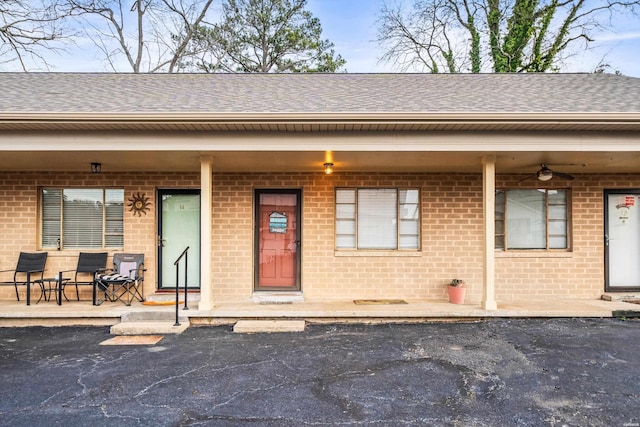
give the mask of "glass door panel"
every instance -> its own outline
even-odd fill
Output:
[[[189,247],[188,255],[187,282],[188,288],[200,288],[200,190],[159,190],[159,197],[161,204],[161,211],[159,221],[159,277],[159,289],[176,289],[176,267],[174,263],[184,250]],[[180,269],[178,280],[179,287],[184,287],[184,259],[179,264]]]

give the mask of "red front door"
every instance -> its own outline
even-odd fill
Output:
[[[300,290],[299,272],[300,260],[300,236],[299,223],[300,211],[299,206],[300,190],[256,190],[256,257],[257,261],[256,272],[256,290]]]

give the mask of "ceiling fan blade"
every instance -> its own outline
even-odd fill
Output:
[[[533,175],[528,175],[528,176],[516,182],[518,183],[523,182],[529,179],[537,177],[536,176],[536,174],[531,174]]]
[[[553,171],[553,176],[558,176],[556,177],[562,178],[568,180],[573,180],[574,178],[574,176],[565,173]]]

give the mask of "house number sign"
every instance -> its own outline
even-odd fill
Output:
[[[282,234],[286,233],[287,225],[287,218],[286,214],[277,212],[272,212],[269,217],[269,232],[274,233]]]
[[[615,206],[619,211],[619,218],[621,223],[624,224],[628,221],[631,208],[635,205],[635,197],[631,195],[624,196],[624,203],[620,203]]]

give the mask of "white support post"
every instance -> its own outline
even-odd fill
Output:
[[[212,206],[213,166],[213,157],[207,156],[200,157],[201,181],[201,229],[200,233],[201,247],[201,258],[200,263],[201,267],[200,282],[200,297],[199,310],[209,310],[213,309],[212,293],[213,294],[211,275],[212,263],[211,264],[212,252]]]
[[[495,156],[485,156],[482,158],[483,170],[483,209],[484,231],[484,246],[483,292],[482,307],[486,310],[497,310],[497,304],[495,298],[495,163],[496,159]]]

